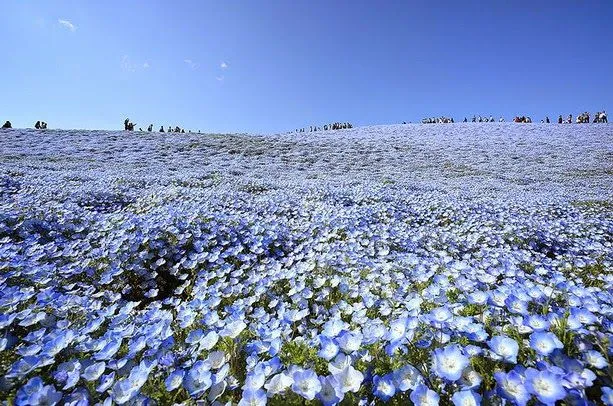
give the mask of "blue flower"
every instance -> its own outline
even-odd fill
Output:
[[[455,406],[477,406],[481,404],[481,396],[475,392],[471,390],[465,390],[454,393],[451,400]]]
[[[344,392],[341,391],[337,376],[328,376],[326,377],[320,377],[321,389],[317,395],[317,398],[322,402],[324,406],[332,406],[338,404],[344,397]]]
[[[609,387],[602,387],[602,394],[601,399],[604,405],[609,406],[613,406],[613,388]]]
[[[434,351],[432,358],[433,366],[433,370],[436,375],[449,381],[456,381],[460,379],[463,371],[469,364],[469,360],[462,352],[461,348],[456,344],[452,344],[443,349],[439,348]]]
[[[517,355],[519,350],[519,346],[516,341],[506,336],[494,336],[488,343],[490,348],[498,357],[506,362],[513,363],[513,364],[517,362]]]
[[[318,356],[328,361],[334,358],[339,352],[339,348],[333,338],[330,338],[324,335],[320,335],[319,338],[321,348],[318,352]]]
[[[333,374],[337,381],[338,385],[338,389],[341,393],[352,392],[358,392],[360,388],[362,382],[364,378],[363,374],[350,365],[345,367],[342,371]]]
[[[266,391],[259,389],[256,390],[250,389],[247,390],[243,391],[241,400],[239,401],[238,406],[262,406],[266,405],[267,401]]]
[[[584,355],[586,360],[589,364],[595,368],[600,369],[605,368],[608,364],[607,360],[602,356],[602,354],[597,351],[592,350],[588,350]]]
[[[383,376],[375,375],[373,379],[373,394],[383,401],[387,401],[395,395],[396,389],[394,383],[393,374],[387,374]]]
[[[410,395],[410,399],[415,406],[438,406],[440,397],[437,393],[431,390],[426,386],[422,384],[417,387]]]
[[[528,392],[536,396],[539,401],[547,405],[554,405],[556,401],[563,399],[566,395],[566,391],[562,385],[562,381],[559,376],[548,371],[540,371],[530,368],[526,370],[526,380],[525,385]]]
[[[423,383],[423,378],[417,369],[411,365],[408,364],[393,372],[393,377],[395,386],[398,390],[403,392],[409,390],[413,390],[418,386]]]
[[[208,367],[204,361],[197,361],[187,373],[184,378],[183,383],[185,388],[191,396],[196,398],[201,396],[212,384],[211,374]]]
[[[556,348],[560,349],[563,348],[563,345],[556,336],[556,335],[550,332],[535,332],[530,335],[529,341],[531,348],[535,350],[539,355],[546,356],[552,353]]]
[[[293,392],[303,397],[308,400],[313,400],[317,394],[321,389],[321,384],[316,373],[312,370],[309,369],[305,370],[299,370],[295,372],[292,377],[294,382],[293,381],[292,388]]]
[[[182,385],[184,376],[185,375],[185,371],[181,369],[174,369],[171,373],[164,381],[165,385],[167,391],[172,391],[178,388]]]
[[[62,397],[62,393],[55,390],[55,388],[51,385],[45,385],[40,377],[36,377],[31,379],[17,392],[15,402],[16,405],[48,405],[52,406],[58,404]]]
[[[523,377],[516,371],[513,370],[508,373],[502,372],[495,372],[494,377],[497,383],[496,390],[499,396],[510,401],[514,402],[519,406],[525,406],[530,398],[530,396],[524,385]]]

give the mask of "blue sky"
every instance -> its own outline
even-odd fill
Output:
[[[525,114],[539,120],[545,116],[613,108],[613,1],[369,1],[209,1],[199,0],[157,1],[153,0],[115,1],[4,0],[0,7],[4,57],[0,67],[2,82],[0,120],[10,119],[16,127],[32,126],[37,119],[47,121],[52,128],[121,129],[125,116],[144,128],[150,123],[221,132],[274,132],[336,121],[365,125],[417,121],[426,116],[450,115],[458,119],[475,114],[511,116]]]

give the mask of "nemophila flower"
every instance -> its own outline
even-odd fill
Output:
[[[168,376],[164,381],[165,385],[167,391],[172,391],[178,388],[182,385],[184,376],[185,376],[185,371],[181,369],[174,369]]]
[[[509,311],[515,313],[524,315],[528,314],[528,304],[527,302],[512,294],[505,299],[504,303]]]
[[[471,390],[465,390],[454,393],[451,400],[455,406],[477,406],[481,404],[481,395]]]
[[[281,394],[285,392],[293,383],[293,378],[285,372],[281,372],[273,376],[264,386],[268,394],[268,396],[272,396],[276,394]]]
[[[254,390],[263,387],[266,380],[266,376],[261,369],[256,368],[248,374],[245,380],[245,383],[243,387],[244,390],[250,389]]]
[[[387,401],[394,396],[396,392],[396,388],[394,384],[394,379],[392,374],[387,374],[383,376],[375,375],[373,379],[373,394],[378,398],[384,401]]]
[[[595,323],[597,320],[596,316],[586,309],[582,308],[574,307],[570,309],[570,314],[567,320],[567,324],[571,329],[576,330],[580,328],[584,325],[589,325]]]
[[[88,406],[90,403],[90,396],[86,388],[77,388],[71,393],[63,399],[63,406]]]
[[[211,373],[208,369],[208,365],[203,361],[197,361],[185,375],[183,381],[183,385],[190,395],[191,396],[196,398],[201,396],[212,384]]]
[[[87,367],[83,371],[82,376],[85,380],[90,381],[97,380],[104,372],[107,365],[103,362],[97,362],[99,363],[94,363]]]
[[[535,331],[543,331],[548,330],[550,326],[550,322],[542,316],[538,315],[531,315],[526,316],[523,321],[524,325],[529,327]]]
[[[612,406],[613,404],[613,388],[609,387],[602,387],[602,393],[601,400],[605,406]]]
[[[547,405],[554,405],[556,401],[563,399],[566,395],[566,391],[562,385],[562,381],[559,376],[548,371],[540,371],[530,368],[526,370],[526,376],[525,385],[528,392],[536,396],[538,400]]]
[[[473,304],[482,305],[486,303],[488,299],[488,295],[486,292],[480,291],[476,291],[471,293],[467,296],[468,303]]]
[[[415,389],[419,385],[423,383],[423,377],[416,368],[408,364],[393,372],[393,376],[394,384],[397,389],[402,392]]]
[[[346,353],[346,354],[350,354],[356,351],[360,348],[362,341],[362,336],[360,333],[356,333],[344,330],[335,339],[342,351]]]
[[[525,406],[530,398],[530,395],[524,384],[524,377],[517,372],[513,370],[507,373],[503,372],[495,372],[494,377],[497,383],[496,391],[500,397],[513,402],[520,406]]]
[[[436,349],[432,355],[433,371],[436,375],[450,381],[456,381],[460,378],[464,369],[468,366],[469,362],[468,358],[463,354],[461,349],[458,345],[454,344],[441,349],[441,348]]]
[[[602,354],[597,351],[591,350],[589,350],[584,353],[585,361],[595,368],[600,369],[605,368],[608,364],[607,360],[602,356]]]
[[[309,369],[305,370],[299,370],[293,373],[292,379],[294,381],[292,385],[292,391],[308,400],[313,400],[317,394],[321,389],[321,384],[316,373],[312,370]]]
[[[519,346],[516,341],[506,336],[494,336],[489,342],[488,340],[488,345],[495,354],[495,359],[497,358],[513,364],[517,362],[517,355],[519,350]]]
[[[338,404],[344,397],[344,392],[340,389],[340,385],[336,376],[328,376],[324,377],[320,377],[321,389],[317,395],[317,397],[325,406]]]
[[[219,334],[222,337],[226,337],[235,338],[248,326],[241,320],[235,320],[225,325],[223,329],[221,330]]]
[[[352,364],[352,360],[351,356],[349,356],[343,353],[339,353],[332,362],[328,363],[328,369],[331,374],[335,374],[339,373]]]
[[[439,400],[440,398],[438,394],[430,389],[426,385],[421,384],[410,393],[410,399],[415,406],[435,406],[439,405]]]
[[[335,357],[339,353],[339,348],[335,341],[336,340],[320,334],[319,339],[320,345],[320,349],[318,352],[318,356],[329,361]]]
[[[96,392],[97,392],[101,393],[106,391],[114,382],[115,376],[115,372],[111,372],[110,374],[104,375],[100,377],[98,386],[96,388]]]
[[[471,367],[467,367],[463,372],[459,383],[463,389],[475,389],[479,387],[483,379],[481,375]]]
[[[238,404],[240,406],[262,406],[266,405],[267,401],[266,391],[259,389],[255,390],[249,389],[244,391],[243,391],[241,399]]]
[[[362,382],[364,378],[363,374],[350,365],[347,366],[341,371],[335,374],[334,375],[338,383],[338,388],[342,393],[351,392],[358,392],[360,388]]]
[[[555,334],[548,332],[536,332],[531,334],[529,339],[530,347],[536,351],[539,355],[546,356],[550,354],[557,348],[562,349],[563,345],[560,341]]]
[[[438,307],[440,308],[433,309],[428,315],[429,320],[434,323],[442,323],[452,318],[452,314],[447,307]]]

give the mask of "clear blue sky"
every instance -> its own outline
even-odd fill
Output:
[[[450,115],[458,119],[475,114],[530,115],[534,118],[613,108],[613,1],[339,1],[231,1],[179,0],[175,1],[3,0],[0,6],[2,46],[0,120],[10,119],[16,127],[32,126],[37,119],[47,121],[52,128],[120,129],[126,116],[144,128],[150,123],[213,131],[273,132],[335,121],[347,121],[362,125],[419,121],[423,116]]]

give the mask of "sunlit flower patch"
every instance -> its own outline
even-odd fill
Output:
[[[602,149],[612,141],[605,127],[555,130],[506,124],[483,127],[386,127],[333,132],[308,139],[300,136],[164,136],[93,132],[49,132],[42,135],[16,130],[0,134],[0,369],[0,398],[22,405],[194,404],[361,404],[472,405],[487,400],[493,404],[613,404],[613,218],[611,165],[602,160]],[[549,156],[533,155],[537,145],[549,145]]]

